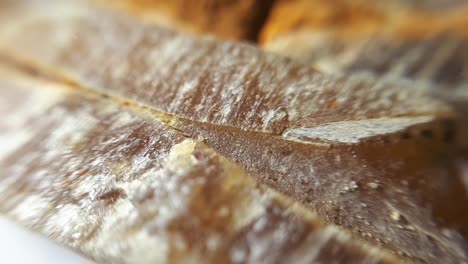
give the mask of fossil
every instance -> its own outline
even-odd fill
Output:
[[[91,93],[75,90],[65,85],[22,76],[3,69],[0,73],[2,112],[9,111],[9,116],[1,122],[0,143],[2,154],[1,158],[0,211],[27,226],[98,261],[108,263],[187,263],[187,261],[219,263],[253,263],[277,261],[309,262],[314,261],[326,261],[337,253],[343,261],[379,263],[398,263],[386,252],[354,240],[345,232],[334,226],[325,224],[299,204],[263,185],[259,185],[238,166],[221,157],[201,142],[187,138],[165,125],[155,116],[136,107]]]
[[[265,52],[251,45],[179,34],[103,8],[89,8],[83,3],[60,1],[44,13],[28,5],[12,10],[17,19],[0,20],[0,53],[5,64],[47,82],[34,84],[39,87],[53,84],[66,87],[72,95],[64,102],[44,92],[21,92],[20,88],[1,89],[6,107],[2,113],[19,111],[18,118],[1,122],[7,128],[2,136],[6,146],[1,157],[2,167],[12,171],[2,174],[3,197],[9,197],[0,203],[2,210],[34,229],[102,261],[125,259],[130,262],[143,251],[151,251],[150,261],[168,253],[150,250],[150,242],[174,243],[174,250],[189,250],[196,260],[213,245],[212,258],[243,257],[252,262],[269,260],[264,248],[272,249],[271,256],[285,261],[316,256],[288,249],[282,243],[291,243],[296,228],[313,223],[321,228],[300,232],[299,238],[312,234],[327,235],[327,226],[304,216],[313,212],[326,223],[337,225],[372,243],[399,253],[402,259],[417,262],[461,263],[467,260],[466,237],[468,215],[457,206],[468,202],[464,185],[452,172],[458,168],[453,158],[453,131],[456,120],[452,109],[445,103],[431,96],[425,86],[408,89],[393,82],[350,76],[331,77],[293,60]],[[269,203],[288,202],[279,211],[287,213],[292,203],[291,198],[308,207],[292,206],[292,218],[298,221],[278,243],[234,254],[235,240],[249,239],[250,232],[243,233],[228,225],[249,222],[250,206],[267,208]],[[214,221],[197,225],[206,244],[197,245],[184,236],[179,246],[177,235],[167,239],[168,224],[174,224],[176,233],[192,225],[190,214],[201,221],[206,217]],[[48,230],[44,222],[61,215],[56,207],[65,201],[71,204],[62,210],[65,215],[75,214],[81,226]],[[196,151],[221,162],[212,168],[220,173],[212,177],[208,169],[212,160],[200,165]],[[190,204],[189,213],[173,223],[172,214],[179,214],[178,202]],[[210,206],[210,188],[213,196],[228,200],[226,209]],[[249,179],[239,183],[239,188],[245,188],[245,195],[221,186],[234,180]],[[33,203],[40,215],[31,216],[15,200]],[[201,170],[199,178],[222,177],[218,185],[197,182],[196,170]],[[259,188],[242,170],[226,169],[236,163],[261,183]],[[354,245],[344,232],[338,231],[336,237],[345,237],[341,250]],[[185,188],[192,199],[185,200],[184,188],[172,180],[200,186]],[[274,230],[282,231],[282,226],[267,231],[265,242],[273,243]],[[150,218],[148,229],[156,235],[148,237],[140,224]],[[130,232],[135,235],[124,243],[111,243]],[[212,214],[219,210],[231,220],[217,220]],[[297,250],[307,248],[308,239],[298,239]],[[145,199],[161,201],[171,208],[147,203]],[[219,244],[208,239],[212,233],[223,238]],[[207,203],[208,216],[198,215],[204,211],[199,203]],[[48,177],[41,167],[51,170],[57,177]],[[363,258],[380,258],[380,254],[362,254]],[[137,216],[130,216],[131,205],[137,207]],[[152,167],[156,176],[142,176]],[[231,211],[239,211],[240,219],[230,216]],[[79,213],[68,207],[85,206]],[[54,120],[54,113],[70,120]],[[112,110],[117,105],[133,111]],[[10,190],[7,183],[20,185]],[[320,240],[309,247],[319,248]],[[284,223],[287,227],[292,220],[288,217]],[[25,195],[12,196],[18,190]],[[123,254],[128,247],[133,254]],[[81,197],[80,188],[87,189]]]

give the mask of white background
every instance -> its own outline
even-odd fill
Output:
[[[91,264],[92,262],[87,260],[70,250],[59,246],[56,244],[36,234],[26,230],[7,219],[1,216],[0,217],[0,262],[7,264],[74,264]]]

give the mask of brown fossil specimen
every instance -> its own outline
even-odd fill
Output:
[[[397,263],[387,254],[352,240],[350,236],[336,227],[324,225],[318,218],[290,199],[257,183],[240,168],[217,154],[203,143],[185,137],[175,130],[166,126],[155,116],[138,107],[93,93],[74,89],[68,86],[22,76],[4,70],[0,73],[2,113],[8,111],[9,116],[1,121],[0,194],[0,211],[29,227],[98,261],[109,263],[184,263],[188,261],[218,263],[253,263],[277,261],[291,261],[295,262],[325,261],[335,254],[339,254],[337,261],[380,263]]]
[[[3,113],[15,113],[1,122],[4,144],[1,178],[2,210],[27,225],[98,260],[136,262],[144,251],[148,261],[161,258],[184,262],[184,258],[239,262],[308,261],[343,256],[360,263],[361,259],[394,262],[381,253],[369,254],[353,240],[358,236],[401,254],[401,259],[417,262],[463,263],[467,258],[466,239],[468,215],[457,206],[468,202],[467,191],[453,172],[457,168],[452,156],[454,115],[447,105],[429,95],[427,88],[419,86],[412,89],[389,82],[357,77],[329,77],[295,61],[264,52],[249,45],[181,35],[105,9],[91,8],[83,3],[60,1],[44,13],[28,5],[13,10],[16,20],[0,19],[0,54],[9,67],[19,68],[33,79],[19,84],[24,77],[11,78],[4,74],[2,85]],[[352,232],[355,238],[318,221],[309,211],[313,211],[328,224],[336,224]],[[257,185],[246,173],[230,162],[235,162],[261,183]],[[309,208],[292,203],[293,198]],[[162,250],[151,250],[159,242]]]

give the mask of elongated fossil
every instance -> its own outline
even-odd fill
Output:
[[[314,261],[326,261],[335,253],[344,261],[378,263],[397,263],[388,254],[352,240],[348,234],[333,226],[327,226],[298,204],[264,186],[256,184],[253,178],[200,142],[187,138],[165,125],[156,117],[110,99],[39,80],[33,80],[3,71],[0,75],[3,111],[9,111],[9,117],[2,121],[0,210],[23,224],[83,253],[96,260],[108,263],[187,263],[187,261],[221,263],[253,263],[279,261],[307,262]]]

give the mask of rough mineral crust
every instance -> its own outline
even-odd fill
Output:
[[[0,112],[3,117],[0,123],[0,211],[24,225],[99,262],[108,263],[373,263],[401,263],[386,252],[355,239],[335,226],[325,224],[302,206],[288,198],[256,182],[238,166],[225,159],[201,142],[186,138],[175,130],[168,127],[157,118],[139,107],[62,85],[28,78],[0,70]]]
[[[467,256],[468,214],[458,206],[467,203],[468,199],[462,179],[453,173],[460,167],[454,162],[452,145],[455,117],[448,106],[428,95],[427,89],[419,86],[411,89],[389,82],[356,77],[329,77],[293,60],[267,53],[248,45],[182,35],[108,11],[67,5],[64,1],[44,13],[35,9],[21,8],[16,11],[17,20],[0,21],[0,53],[18,65],[26,66],[78,90],[91,92],[143,108],[183,135],[204,142],[219,153],[238,164],[262,182],[307,206],[329,223],[337,224],[372,242],[386,247],[416,262],[465,263]]]

